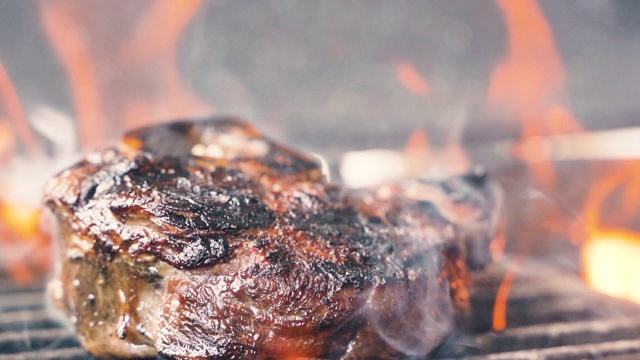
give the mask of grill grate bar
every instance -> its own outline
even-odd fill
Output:
[[[12,312],[4,313],[0,317],[0,331],[20,331],[26,329],[39,329],[59,327],[59,323],[54,319],[51,316],[46,310],[21,310]]]
[[[466,360],[575,360],[598,359],[603,360],[616,358],[616,360],[627,359],[638,359],[640,356],[640,340],[622,340],[592,344],[582,344],[578,345],[564,346],[542,349],[534,349],[479,356],[467,357]]]
[[[636,304],[613,298],[597,293],[585,286],[581,279],[573,275],[559,274],[554,275],[553,268],[557,272],[557,268],[546,266],[537,266],[523,265],[522,269],[517,271],[518,275],[509,294],[509,303],[507,309],[507,322],[510,327],[526,327],[539,324],[566,322],[608,320],[613,318],[636,317],[640,308]],[[475,333],[491,331],[493,308],[498,287],[508,265],[495,267],[474,282],[478,287],[473,290],[471,294],[472,305],[475,318],[470,330]],[[527,273],[520,273],[524,269]]]
[[[4,355],[0,354],[0,360],[44,360],[48,359],[63,360],[83,360],[94,359],[86,351],[80,348],[76,347],[77,348],[55,349],[24,352],[17,354]]]
[[[587,342],[595,343],[634,339],[640,334],[640,318],[624,318],[609,320],[584,321],[569,323],[554,323],[509,329],[499,333],[490,333],[477,336],[475,340],[480,348],[489,349],[493,352],[502,352],[538,348],[547,348],[568,345],[576,345]]]
[[[16,284],[11,277],[4,272],[0,271],[0,295],[9,294],[14,294],[20,292],[41,292],[42,290],[41,284],[44,283],[44,280],[39,281],[35,281],[34,284],[28,285],[24,285]]]
[[[73,332],[69,329],[63,328],[50,329],[28,330],[20,332],[0,333],[0,347],[4,353],[13,353],[22,352],[35,349],[47,349],[62,348],[77,347],[78,343],[75,339]]]
[[[18,287],[9,283],[5,281],[0,280],[0,295],[10,295],[20,293],[42,293],[43,289],[41,286]]]
[[[509,296],[511,300],[525,300],[537,298],[553,297],[551,298],[564,297],[582,296],[591,292],[582,282],[578,281],[574,275],[557,275],[546,278],[533,277],[529,274],[523,274],[517,271],[515,282]],[[496,295],[495,290],[501,285],[501,280],[506,274],[503,268],[499,268],[502,272],[494,271],[487,274],[482,274],[478,275],[474,278],[473,287],[471,291],[474,298],[483,301],[492,301]],[[562,287],[564,291],[560,294],[555,290]]]
[[[507,313],[509,328],[501,333],[491,332],[491,316],[497,288],[504,270],[494,271],[493,277],[487,277],[476,283],[481,287],[471,293],[474,318],[470,332],[453,334],[434,355],[438,359],[461,358],[479,360],[535,360],[585,359],[630,360],[640,358],[640,321],[638,305],[601,295],[585,287],[579,279],[562,275],[551,276],[554,272],[548,267],[537,273],[532,270],[517,277],[510,295]],[[62,327],[45,308],[45,296],[42,288],[19,288],[14,286],[13,290],[0,289],[0,360],[27,359],[92,359],[85,350],[81,348],[70,329]]]
[[[44,306],[45,296],[41,291],[36,292],[22,292],[9,295],[0,295],[0,312],[6,313],[11,312],[18,310],[33,310],[45,307]]]

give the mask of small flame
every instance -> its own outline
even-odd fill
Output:
[[[497,331],[503,331],[507,326],[507,320],[506,315],[508,306],[508,302],[509,294],[517,274],[513,271],[507,271],[498,289],[496,294],[496,298],[493,311],[493,329]]]
[[[0,61],[0,95],[4,108],[4,112],[8,118],[14,125],[16,133],[22,141],[29,152],[34,156],[39,154],[40,150],[28,125],[27,119],[17,93],[3,64]],[[5,144],[0,140],[0,149]],[[7,134],[8,130],[5,130],[3,135]],[[0,155],[2,155],[1,150]]]
[[[431,92],[431,88],[429,84],[425,79],[415,68],[412,64],[401,62],[396,65],[396,73],[399,80],[405,87],[414,93],[421,96],[428,96]]]
[[[13,129],[6,120],[0,119],[0,164],[6,162],[15,151],[15,147],[16,145],[15,141],[15,137]]]
[[[501,112],[508,116],[515,116],[521,127],[522,141],[514,150],[514,155],[522,159],[528,164],[536,184],[542,188],[548,189],[556,184],[556,176],[546,138],[552,135],[580,132],[581,127],[564,102],[565,74],[562,62],[557,50],[551,27],[537,1],[533,0],[510,1],[506,0],[496,0],[498,6],[505,17],[508,34],[508,53],[504,60],[495,67],[489,88],[487,102],[492,110]],[[501,330],[507,327],[506,311],[509,291],[516,275],[511,271],[506,274],[500,287],[494,308],[493,326],[495,330]],[[496,248],[504,248],[504,244],[496,244]],[[494,255],[501,253],[497,249]]]

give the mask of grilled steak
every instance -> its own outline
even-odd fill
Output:
[[[45,202],[56,217],[60,260],[49,289],[55,303],[67,314],[85,348],[98,357],[164,357],[172,359],[221,359],[298,357],[360,359],[427,355],[447,335],[468,310],[467,268],[482,268],[490,259],[488,248],[494,233],[496,201],[494,187],[481,172],[440,181],[414,180],[351,193],[326,182],[314,159],[283,147],[260,135],[254,128],[233,118],[157,125],[127,134],[119,146],[92,154],[54,178],[47,184]]]

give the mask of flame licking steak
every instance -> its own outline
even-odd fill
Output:
[[[325,182],[317,164],[309,157],[283,147],[261,136],[253,127],[237,120],[224,119],[160,125],[129,133],[118,147],[93,154],[48,182],[45,200],[57,218],[60,250],[56,276],[49,287],[55,302],[71,320],[83,345],[97,357],[154,357],[158,355],[173,359],[264,358],[278,357],[354,358],[423,356],[439,344],[468,310],[467,269],[483,267],[489,260],[489,244],[493,236],[497,203],[494,186],[480,172],[443,181],[413,180],[374,189],[350,192]]]

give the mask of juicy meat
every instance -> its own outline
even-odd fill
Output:
[[[312,158],[285,148],[261,136],[253,127],[237,120],[225,119],[159,125],[129,133],[117,147],[94,153],[47,183],[45,202],[57,218],[60,262],[49,289],[56,303],[71,320],[83,345],[97,357],[163,357],[174,359],[218,359],[303,357],[352,359],[378,357],[423,356],[439,344],[468,310],[467,268],[482,268],[490,259],[488,248],[493,237],[497,204],[494,187],[481,172],[440,181],[412,180],[373,189],[350,192],[324,181],[320,168]]]

